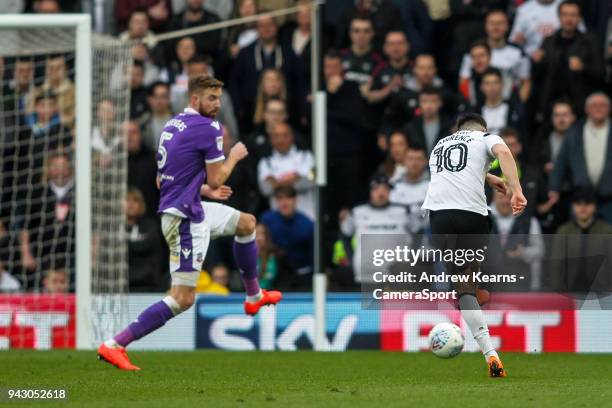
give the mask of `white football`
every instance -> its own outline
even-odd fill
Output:
[[[437,357],[444,358],[451,358],[460,354],[463,348],[465,340],[460,328],[456,325],[448,322],[440,323],[433,327],[429,334],[428,338],[430,349]]]

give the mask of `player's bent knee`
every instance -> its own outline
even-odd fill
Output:
[[[179,294],[175,297],[174,298],[176,301],[180,308],[181,312],[188,310],[195,302],[195,292],[191,293],[185,293]]]
[[[256,222],[256,218],[252,214],[241,212],[238,224],[236,230],[236,235],[242,237],[249,236],[255,232]]]

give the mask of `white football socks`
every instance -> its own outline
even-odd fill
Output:
[[[259,293],[255,295],[250,296],[246,296],[246,301],[250,303],[255,303],[259,301],[263,296],[261,289],[260,289]]]
[[[116,348],[120,348],[121,346],[113,339],[115,338],[111,338],[107,340],[104,343],[107,347],[115,349]]]
[[[491,356],[498,356],[491,342],[487,325],[484,318],[482,311],[475,296],[468,294],[463,294],[459,300],[459,305],[462,315],[470,330],[474,338],[478,344],[486,360]]]

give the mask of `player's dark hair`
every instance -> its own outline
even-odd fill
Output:
[[[559,5],[557,9],[557,13],[560,14],[562,7],[566,6],[567,5],[572,5],[577,7],[580,15],[582,15],[582,12],[580,3],[576,0],[563,0]]]
[[[275,198],[282,197],[286,197],[295,198],[297,195],[296,189],[291,186],[279,186],[274,189],[274,191],[273,195]]]
[[[188,95],[190,96],[195,93],[199,93],[204,91],[208,89],[222,88],[224,83],[210,76],[206,75],[197,75],[190,78],[188,84]]]
[[[487,128],[487,124],[484,118],[479,114],[470,112],[462,114],[458,119],[456,126],[458,130],[462,130],[467,125],[471,123],[477,124],[481,126],[485,129]]]
[[[170,90],[170,86],[167,82],[161,81],[154,81],[147,89],[147,95],[149,96],[153,96],[156,88],[160,86],[161,86],[165,87],[169,92]]]
[[[423,87],[419,93],[419,96],[424,95],[435,95],[442,99],[441,91],[440,88],[436,87],[432,85],[427,85]]]
[[[502,71],[497,68],[493,67],[489,67],[482,73],[481,77],[484,79],[485,76],[490,75],[494,75],[498,77],[502,82],[503,80]]]
[[[489,45],[486,41],[485,39],[481,39],[474,41],[470,46],[469,51],[470,49],[470,52],[475,48],[481,47],[486,49],[487,52],[490,56],[491,54],[491,49]]]

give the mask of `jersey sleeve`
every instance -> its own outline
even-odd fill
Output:
[[[218,122],[214,122],[202,124],[205,135],[202,139],[201,149],[204,154],[206,164],[218,162],[225,159],[223,148],[223,130],[221,124]]]
[[[496,144],[501,144],[505,145],[505,143],[501,137],[497,135],[493,134],[486,134],[483,138],[484,142],[486,146],[487,153],[492,157],[494,157],[494,155],[492,151],[493,146],[498,145]]]

